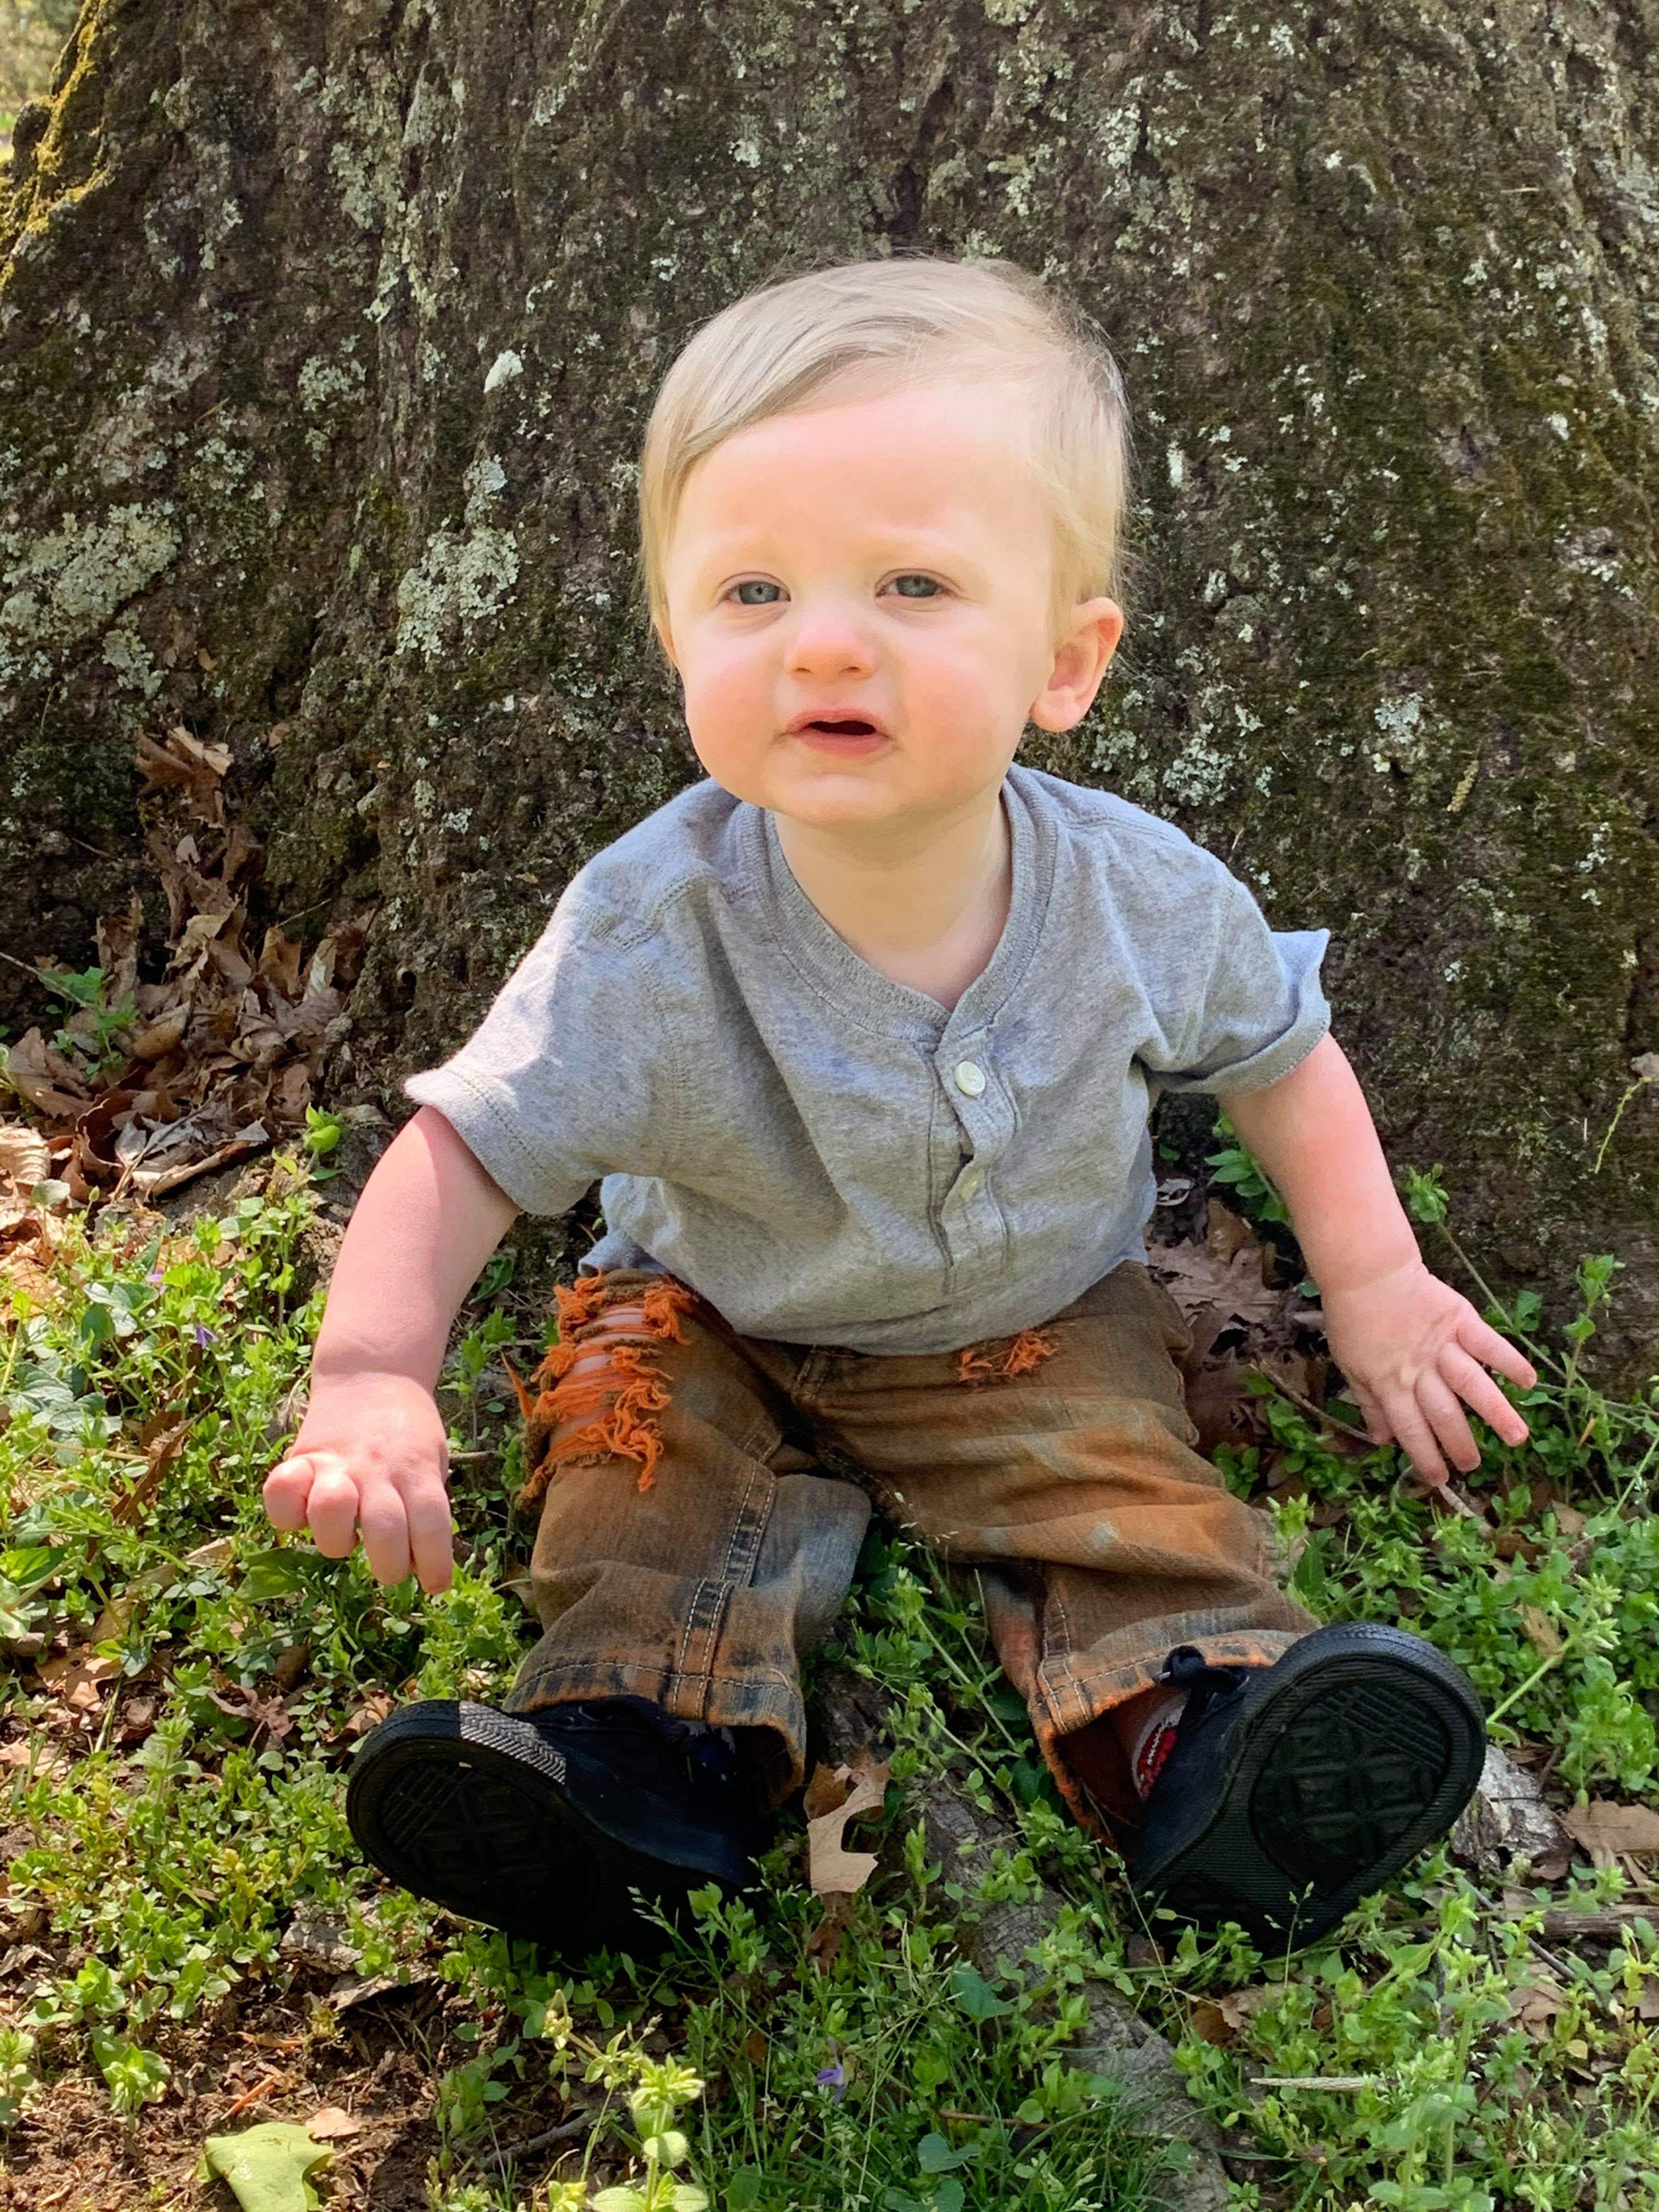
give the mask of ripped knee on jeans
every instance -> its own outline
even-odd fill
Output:
[[[539,1502],[560,1464],[618,1457],[639,1464],[638,1490],[648,1491],[665,1447],[658,1418],[670,1402],[670,1385],[653,1361],[654,1345],[664,1340],[685,1341],[679,1318],[696,1301],[689,1286],[666,1277],[645,1287],[608,1285],[601,1270],[555,1288],[557,1336],[526,1387],[504,1358],[524,1418],[526,1477],[518,1501],[526,1507]]]
[[[990,1344],[971,1344],[962,1348],[957,1358],[957,1380],[963,1384],[972,1384],[989,1380],[1009,1381],[1036,1368],[1054,1355],[1058,1347],[1054,1339],[1037,1329],[1026,1328],[1007,1340],[1000,1340]]]

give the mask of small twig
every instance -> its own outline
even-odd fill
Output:
[[[1258,1364],[1253,1364],[1249,1371],[1261,1376],[1279,1392],[1300,1409],[1328,1427],[1357,1440],[1370,1450],[1381,1449],[1367,1432],[1329,1413],[1303,1395],[1270,1370]]]
[[[474,2157],[471,2162],[480,2166],[495,2165],[502,2166],[586,2131],[592,2126],[594,2115],[583,2112],[552,2128],[513,2145]]]
[[[234,2118],[254,2103],[267,2096],[279,2083],[283,2077],[279,2073],[272,2072],[234,2101],[224,2116],[226,2119]]]
[[[1252,2086],[1295,2090],[1357,2091],[1383,2087],[1383,2077],[1372,2075],[1364,2075],[1251,2076]]]

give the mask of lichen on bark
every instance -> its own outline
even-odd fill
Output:
[[[1571,9],[1341,0],[1317,13],[1200,0],[845,0],[574,9],[477,0],[88,0],[50,103],[21,116],[0,243],[0,706],[8,735],[0,930],[32,955],[88,959],[95,912],[137,879],[131,737],[177,720],[233,748],[234,802],[264,834],[272,915],[377,904],[374,943],[331,1071],[337,1091],[397,1104],[396,1078],[459,1040],[581,860],[696,772],[632,596],[632,463],[649,393],[678,343],[739,287],[811,257],[916,250],[1003,253],[1043,272],[1100,319],[1126,368],[1139,451],[1131,627],[1100,706],[1082,730],[1030,756],[1169,813],[1232,861],[1282,926],[1329,925],[1336,1009],[1397,1160],[1446,1165],[1462,1225],[1503,1279],[1559,1285],[1587,1246],[1626,1258],[1623,1362],[1639,1365],[1659,1316],[1659,1101],[1638,1099],[1592,1172],[1634,1054],[1659,1048],[1659,777],[1654,750],[1656,52],[1655,0],[1583,0]]]

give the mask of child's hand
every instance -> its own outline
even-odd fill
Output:
[[[265,1478],[263,1499],[273,1526],[289,1532],[309,1527],[317,1548],[326,1556],[343,1559],[351,1552],[361,1528],[368,1567],[381,1583],[396,1583],[414,1570],[424,1589],[434,1593],[448,1588],[453,1572],[451,1518],[445,1484],[448,1446],[433,1395],[411,1378],[394,1372],[368,1371],[314,1385],[307,1411],[294,1446]]]
[[[1516,1349],[1481,1319],[1468,1301],[1432,1274],[1419,1260],[1359,1286],[1325,1291],[1322,1301],[1328,1342],[1334,1357],[1351,1385],[1374,1442],[1398,1441],[1423,1480],[1439,1485],[1449,1480],[1445,1459],[1466,1474],[1480,1465],[1480,1454],[1462,1410],[1468,1406],[1507,1443],[1518,1446],[1529,1435],[1526,1423],[1486,1371],[1487,1366],[1528,1389],[1537,1382],[1535,1370]]]

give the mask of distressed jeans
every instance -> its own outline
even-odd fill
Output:
[[[558,1293],[560,1338],[520,1399],[526,1416],[526,1501],[541,1503],[530,1582],[542,1631],[507,1700],[514,1711],[620,1695],[647,1698],[677,1717],[740,1730],[768,1801],[780,1803],[803,1779],[806,1739],[799,1662],[829,1632],[847,1594],[872,1505],[951,1564],[978,1570],[1000,1663],[1027,1704],[1039,1746],[1068,1805],[1087,1828],[1121,1839],[1136,1817],[1126,1760],[1105,1714],[1153,1684],[1171,1647],[1191,1644],[1214,1664],[1267,1664],[1315,1624],[1276,1584],[1263,1523],[1196,1451],[1175,1358],[1189,1342],[1178,1308],[1142,1265],[1122,1264],[1038,1330],[947,1353],[892,1356],[743,1337],[676,1279],[627,1269],[586,1275]]]

